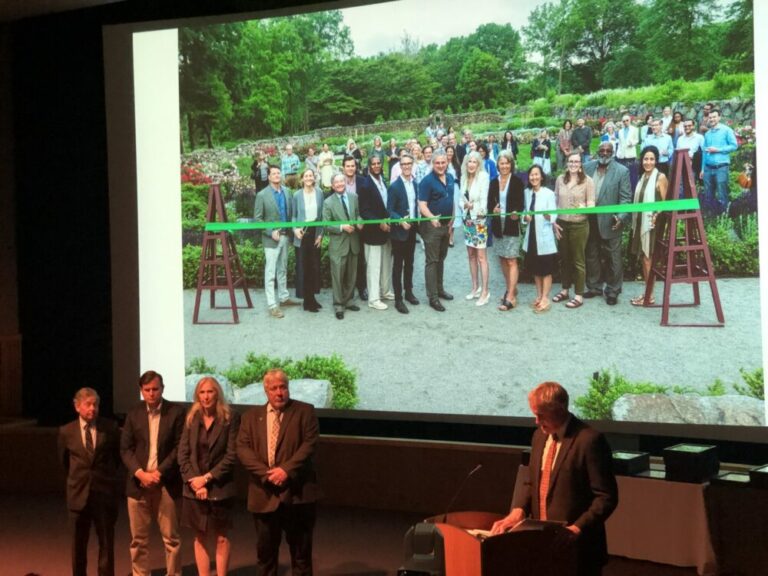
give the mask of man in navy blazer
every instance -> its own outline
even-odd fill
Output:
[[[99,544],[98,576],[114,576],[114,527],[117,516],[116,489],[119,460],[119,431],[115,421],[99,417],[99,395],[95,390],[86,387],[77,391],[74,398],[74,406],[79,418],[59,428],[58,443],[59,458],[67,474],[66,496],[72,535],[72,576],[86,576],[89,533],[93,523]]]
[[[414,305],[418,305],[419,301],[413,293],[413,278],[414,256],[416,242],[417,224],[405,222],[390,225],[390,234],[393,259],[392,278],[395,300],[395,309],[402,314],[410,313],[403,300],[403,286],[405,290],[405,300]],[[409,154],[403,154],[400,159],[401,175],[389,186],[387,207],[391,219],[412,218],[418,218],[418,193],[417,184],[412,175],[414,164],[414,158]]]
[[[148,548],[151,525],[155,519],[165,546],[166,575],[177,576],[181,574],[180,543],[176,500],[181,496],[182,484],[177,461],[177,448],[183,429],[185,413],[182,407],[163,399],[164,385],[162,375],[150,369],[139,377],[139,387],[143,400],[128,412],[121,435],[120,450],[121,457],[128,473],[126,486],[127,506],[132,538],[130,548],[133,576],[150,576]]]
[[[577,551],[577,576],[599,576],[607,558],[605,522],[618,504],[618,490],[612,467],[612,452],[604,436],[571,414],[568,409],[568,392],[557,382],[544,382],[529,393],[529,403],[538,427],[533,436],[529,469],[530,473],[529,482],[524,484],[522,494],[515,494],[510,514],[493,525],[492,533],[497,534],[509,530],[529,515],[535,519],[565,522]]]
[[[366,280],[369,298],[368,303],[369,307],[378,310],[384,310],[388,307],[381,299],[394,299],[391,291],[392,275],[392,257],[390,239],[390,227],[388,223],[364,225],[360,235],[364,245],[366,265]],[[380,157],[371,155],[368,162],[368,174],[362,187],[358,192],[360,218],[367,220],[387,219],[389,215],[387,208],[387,187],[383,177],[383,165]]]
[[[312,535],[315,522],[315,502],[320,496],[313,463],[313,457],[318,436],[318,422],[313,405],[290,399],[288,377],[281,369],[270,369],[263,379],[267,403],[253,408],[243,415],[237,441],[237,454],[249,477],[248,510],[253,513],[257,535],[257,573],[261,576],[276,576],[278,567],[278,554],[283,531],[289,544],[293,576],[312,576]]]

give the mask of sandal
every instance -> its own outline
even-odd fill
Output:
[[[551,308],[551,302],[549,302],[543,307],[538,306],[533,309],[534,313],[539,314],[545,313],[549,311]]]
[[[630,300],[630,303],[635,306],[646,306],[644,296],[638,296]],[[655,304],[655,300],[652,296],[649,300],[648,305],[653,305]]]
[[[566,303],[566,308],[573,309],[581,307],[583,305],[583,301],[575,298],[573,298]]]
[[[508,311],[514,309],[516,306],[516,299],[515,301],[511,301],[504,299],[500,305],[498,306],[498,310],[501,311]]]
[[[552,298],[552,302],[557,303],[559,303],[568,299],[569,297],[569,293],[567,292],[560,292]]]

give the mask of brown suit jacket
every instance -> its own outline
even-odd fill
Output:
[[[142,490],[139,482],[135,476],[136,470],[145,470],[148,465],[150,444],[148,415],[145,401],[141,402],[128,412],[121,435],[120,454],[128,473],[126,487],[126,495],[133,498],[140,498]],[[183,429],[185,414],[182,407],[164,399],[160,408],[160,422],[157,441],[158,469],[162,476],[162,483],[173,498],[181,496],[181,480],[177,460],[177,449]]]
[[[313,405],[292,399],[284,411],[276,447],[275,466],[283,469],[288,475],[288,481],[284,487],[277,487],[265,480],[269,470],[266,426],[267,418],[266,405],[256,406],[244,414],[237,442],[237,453],[241,462],[249,474],[248,510],[257,513],[270,512],[276,510],[281,502],[299,504],[314,502],[320,497],[320,493],[312,460],[318,435],[318,423]]]
[[[97,418],[96,423],[97,438],[93,455],[89,455],[83,443],[79,418],[59,428],[58,445],[59,458],[67,474],[66,490],[68,510],[79,511],[85,509],[90,492],[97,492],[112,496],[116,496],[117,480],[117,472],[120,460],[119,455],[119,431],[115,421],[104,418]]]
[[[618,490],[612,467],[612,452],[604,436],[573,415],[567,427],[552,473],[547,498],[547,520],[562,521],[578,526],[582,532],[578,539],[579,563],[582,568],[603,565],[607,557],[607,547],[604,523],[618,504]],[[530,482],[525,485],[520,499],[514,505],[523,507],[534,518],[539,518],[539,486],[546,435],[537,429],[533,436],[530,466]]]

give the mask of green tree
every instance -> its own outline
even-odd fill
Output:
[[[186,119],[186,129],[191,148],[195,149],[197,133],[202,134],[208,147],[213,147],[213,135],[215,128],[226,132],[226,127],[233,114],[232,101],[226,81],[231,72],[228,64],[232,41],[237,39],[237,28],[223,25],[181,28],[179,32],[179,57],[180,109],[182,117]]]
[[[654,80],[658,82],[680,78],[690,80],[697,79],[716,72],[722,44],[722,26],[715,24],[717,9],[716,0],[652,0],[648,7],[641,26],[641,36],[646,39],[644,50],[646,63],[654,72]]]
[[[602,87],[603,70],[616,52],[633,43],[638,22],[639,8],[635,0],[616,2],[612,0],[560,0],[560,3],[546,3],[533,10],[524,29],[528,49],[540,55],[544,69],[555,67],[558,71],[558,92],[561,93],[566,86],[564,82],[569,70],[576,72],[580,80],[580,91],[592,91]]]
[[[724,59],[721,63],[721,70],[725,72],[750,72],[754,70],[754,35],[753,0],[737,0],[727,8],[727,22],[723,47],[723,53]]]
[[[509,85],[506,79],[502,64],[497,57],[482,51],[478,48],[473,48],[467,56],[459,74],[456,88],[462,101],[473,109],[480,109],[492,107],[501,102],[506,102],[509,92]]]

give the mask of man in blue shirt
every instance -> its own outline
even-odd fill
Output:
[[[729,177],[730,153],[738,149],[738,144],[734,133],[731,128],[720,123],[720,110],[716,108],[711,110],[707,118],[709,129],[704,135],[703,169],[701,174],[704,184],[704,197],[709,202],[714,201],[714,193],[716,189],[716,197],[722,211],[726,212],[729,201]]]
[[[285,147],[285,152],[282,156],[281,161],[281,170],[286,186],[294,191],[298,186],[298,172],[300,164],[300,158],[293,152],[293,148],[291,144],[287,144]]]
[[[669,178],[669,172],[670,160],[674,153],[674,146],[672,138],[667,134],[662,131],[662,120],[653,120],[651,125],[652,129],[652,133],[646,137],[643,143],[643,148],[650,146],[655,146],[659,153],[657,165],[657,169]]]
[[[452,300],[453,296],[444,290],[443,281],[444,262],[448,252],[449,230],[452,221],[454,200],[454,178],[447,172],[447,157],[443,151],[433,153],[432,162],[432,172],[427,174],[419,184],[419,209],[422,217],[433,220],[421,222],[420,230],[425,246],[425,283],[430,306],[437,311],[446,311],[440,300]]]

